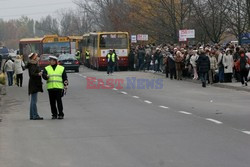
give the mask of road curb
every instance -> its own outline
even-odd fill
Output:
[[[216,84],[212,84],[211,86],[221,88],[229,89],[239,91],[243,91],[250,92],[250,89],[249,89],[245,87],[240,87],[240,83],[239,82],[239,87],[235,86],[227,85],[219,83],[214,83]],[[188,79],[184,79],[181,81],[189,82],[193,83],[200,84],[200,81],[196,80]],[[161,73],[154,73],[145,71],[145,73],[149,73],[161,76],[165,76],[165,74]]]

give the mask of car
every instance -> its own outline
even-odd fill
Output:
[[[40,54],[39,65],[41,69],[43,69],[47,66],[50,65],[49,58],[49,56],[53,56],[49,54],[42,54],[41,56]]]
[[[4,46],[0,46],[0,54],[2,55],[2,59],[7,59],[9,55],[9,53],[8,49]]]
[[[65,67],[65,70],[74,70],[75,72],[79,72],[80,63],[76,58],[74,54],[63,54],[59,56],[58,61],[59,64]]]

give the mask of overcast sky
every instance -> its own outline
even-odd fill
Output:
[[[0,0],[0,18],[5,19],[3,20],[15,19],[19,18],[23,15],[37,20],[44,16],[46,16],[49,14],[55,16],[57,15],[56,11],[60,9],[62,9],[75,8],[75,4],[70,0]]]

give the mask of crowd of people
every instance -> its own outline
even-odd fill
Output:
[[[18,52],[15,60],[14,60],[9,56],[8,58],[3,65],[2,70],[4,72],[6,72],[8,80],[8,86],[13,86],[15,82],[15,84],[19,87],[22,87],[23,81],[23,74],[25,67],[25,65],[22,59],[22,55],[21,57]]]
[[[135,70],[152,71],[156,73],[159,72],[165,73],[167,78],[181,80],[184,78],[191,78],[195,80],[202,80],[202,86],[206,87],[206,83],[211,84],[218,82],[224,83],[222,82],[230,83],[234,80],[242,83],[242,86],[246,86],[249,79],[250,50],[250,45],[242,46],[236,46],[230,43],[224,46],[218,44],[214,45],[195,45],[191,46],[183,45],[182,46],[178,45],[163,44],[158,46],[152,45],[139,45],[132,47],[130,52],[129,57],[130,70]]]

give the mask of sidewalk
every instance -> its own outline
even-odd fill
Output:
[[[212,85],[212,86],[216,87],[229,89],[233,90],[242,91],[250,92],[250,81],[248,85],[249,86],[245,86],[243,87],[240,82],[234,82],[232,83],[216,83]],[[192,80],[192,79],[185,78],[184,80],[183,78],[183,81],[195,83],[200,84],[200,81],[196,80]],[[156,73],[149,71],[144,71],[147,73],[151,73],[156,75],[165,76],[165,74],[161,73]]]

